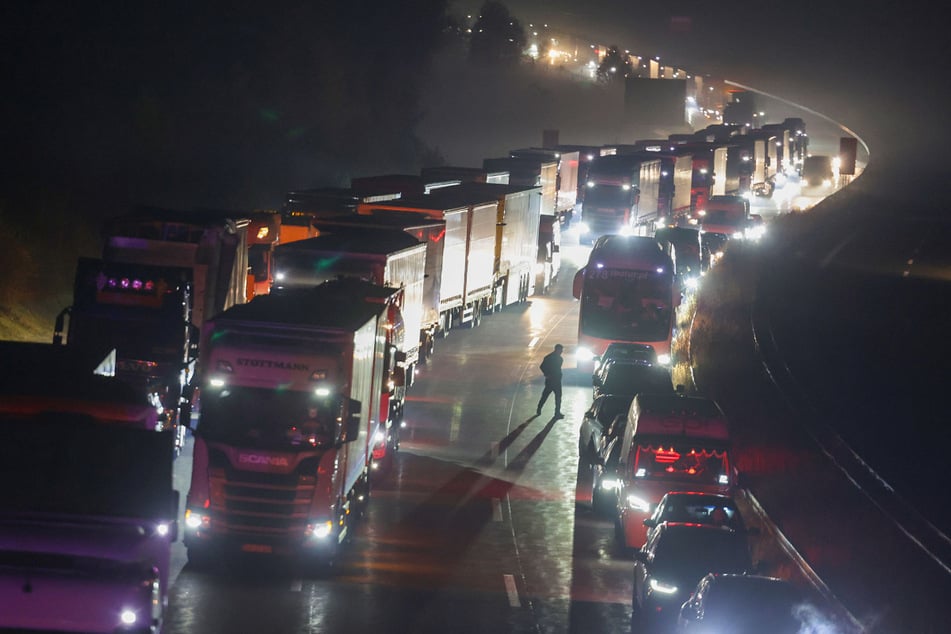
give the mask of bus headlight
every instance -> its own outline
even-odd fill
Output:
[[[576,361],[583,362],[587,363],[593,360],[594,356],[593,351],[586,347],[578,347],[575,353]]]

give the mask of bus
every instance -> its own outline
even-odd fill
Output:
[[[609,234],[600,237],[593,246],[587,264],[576,273],[573,283],[573,296],[580,300],[578,340],[576,360],[579,369],[590,368],[611,342],[626,342],[646,344],[654,347],[660,364],[669,365],[671,361],[671,345],[675,321],[675,311],[681,302],[681,291],[672,260],[652,237]]]

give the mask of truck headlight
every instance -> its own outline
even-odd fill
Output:
[[[199,511],[195,511],[191,509],[186,509],[184,519],[186,527],[191,530],[196,530],[203,527],[207,527],[210,523],[210,516]]]
[[[119,619],[122,625],[127,627],[135,624],[137,620],[137,613],[132,609],[127,608],[122,610],[120,614]]]
[[[308,526],[308,532],[311,537],[317,539],[325,539],[331,535],[333,528],[333,524],[330,520],[314,524]]]

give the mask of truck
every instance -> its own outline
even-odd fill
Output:
[[[492,311],[495,288],[495,252],[498,206],[498,198],[486,194],[475,196],[457,187],[447,187],[424,196],[374,203],[361,203],[358,207],[358,214],[367,215],[381,209],[402,212],[422,213],[428,217],[445,222],[445,231],[439,294],[439,334],[444,337],[455,327],[464,325],[474,327],[479,326],[483,313]]]
[[[555,213],[564,228],[569,226],[572,219],[577,201],[579,167],[580,163],[580,150],[563,150],[533,147],[510,150],[509,155],[513,158],[537,158],[547,161],[553,160],[557,162],[557,171]]]
[[[510,184],[541,188],[542,198],[540,215],[557,215],[558,181],[558,159],[546,156],[531,155],[518,158],[504,157],[487,158],[483,160],[483,169],[490,171],[508,171]]]
[[[80,257],[75,277],[72,304],[56,316],[53,343],[95,350],[116,349],[116,376],[138,386],[160,412],[166,428],[174,431],[179,449],[184,445],[186,427],[177,415],[184,400],[189,399],[198,352],[199,330],[205,319],[218,312],[246,301],[249,284],[249,215],[228,212],[143,209],[107,220],[103,227],[104,246],[101,259]]]
[[[235,553],[294,557],[319,571],[327,571],[369,502],[373,447],[384,441],[385,421],[381,420],[384,377],[398,356],[386,337],[388,307],[379,298],[386,290],[375,284],[350,279],[326,283],[316,287],[276,291],[220,313],[203,327],[201,364],[202,406],[194,431],[195,439],[191,480],[186,500],[184,541],[189,562],[198,567],[214,565],[218,558]]]
[[[582,223],[579,228],[581,242],[587,244],[594,242],[599,236],[607,234],[651,234],[658,218],[657,206],[660,184],[660,161],[656,159],[646,159],[637,155],[610,155],[597,158],[590,165],[582,211]]]
[[[639,141],[635,145],[638,150],[622,153],[637,155],[647,159],[656,159],[660,161],[660,181],[657,201],[658,205],[657,212],[658,216],[655,226],[687,224],[691,213],[691,190],[693,170],[693,157],[689,151],[665,141]]]
[[[537,259],[535,270],[535,294],[547,294],[556,280],[561,266],[561,225],[554,216],[539,216]]]
[[[371,207],[364,214],[346,213],[333,216],[322,216],[314,219],[313,224],[317,231],[323,231],[337,227],[347,227],[396,230],[405,232],[425,245],[426,250],[422,297],[421,321],[420,325],[418,363],[423,366],[433,354],[440,321],[439,314],[439,302],[446,230],[446,221],[432,218],[423,213],[401,212],[384,209],[375,209]],[[412,336],[412,331],[407,328],[407,336]]]
[[[421,176],[426,180],[440,182],[444,182],[456,180],[462,183],[473,182],[482,183],[509,184],[509,174],[508,170],[492,171],[477,167],[451,166],[435,166],[421,168]]]
[[[687,225],[697,225],[699,221],[699,212],[705,210],[707,202],[711,196],[726,194],[728,149],[726,145],[713,142],[699,141],[692,141],[677,145],[678,150],[690,154],[692,159],[691,168],[690,207],[690,214],[686,221]]]
[[[171,549],[177,537],[178,495],[171,476],[176,442],[171,431],[159,431],[157,411],[139,390],[112,376],[115,369],[115,351],[94,352],[48,343],[4,342],[0,342],[0,426],[5,437],[0,447],[0,474],[8,484],[0,493],[0,628],[4,631],[161,632],[168,601]]]
[[[524,302],[534,293],[535,279],[534,273],[538,255],[537,245],[543,195],[540,187],[521,185],[506,185],[482,183],[463,183],[457,187],[444,190],[447,194],[454,193],[472,200],[480,200],[486,197],[492,197],[497,201],[494,246],[494,288],[491,303],[493,310]]]
[[[273,254],[274,250],[281,240],[282,226],[282,216],[280,212],[275,210],[264,210],[252,212],[248,229],[249,284],[247,290],[247,300],[255,296],[269,293],[274,280],[273,261]]]
[[[413,384],[415,371],[420,355],[420,344],[418,334],[422,328],[424,289],[427,246],[405,231],[390,228],[320,225],[320,234],[316,237],[279,246],[274,251],[277,289],[313,287],[328,281],[346,278],[357,278],[380,286],[398,289],[399,293],[390,300],[400,316],[398,323],[394,322],[388,332],[389,337],[400,337],[393,342],[405,357],[399,368],[399,376],[392,378],[398,387],[392,403],[397,412],[401,412],[405,389]]]
[[[722,255],[723,249],[729,240],[760,239],[765,229],[760,215],[750,213],[750,202],[746,197],[735,195],[711,196],[699,226],[704,250],[711,254],[711,265]]]

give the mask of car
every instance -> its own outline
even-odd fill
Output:
[[[697,585],[689,599],[683,603],[678,615],[676,631],[680,634],[719,632],[729,632],[733,634],[758,634],[762,632],[773,634],[796,634],[801,631],[819,631],[809,627],[817,612],[808,600],[804,592],[789,581],[769,576],[708,573]]]
[[[642,363],[646,365],[658,365],[658,358],[656,352],[653,347],[647,344],[643,344],[627,342],[612,342],[606,347],[605,352],[593,359],[595,364],[593,369],[592,380],[600,368],[608,361],[614,359],[623,359]]]
[[[635,552],[634,579],[631,626],[633,632],[648,632],[670,628],[676,624],[682,606],[700,581],[709,573],[753,574],[757,571],[752,561],[746,535],[727,527],[693,523],[665,522],[656,527],[646,544]]]
[[[604,445],[604,433],[617,415],[627,416],[628,410],[633,399],[634,394],[605,394],[594,399],[590,407],[584,413],[579,433],[579,456],[584,465],[591,465],[595,456]]]
[[[642,391],[663,392],[674,392],[670,371],[666,367],[658,365],[646,365],[640,362],[627,360],[613,359],[604,363],[593,382],[593,399],[603,394],[627,394],[634,395]]]
[[[656,506],[651,517],[642,521],[648,529],[648,540],[651,530],[665,522],[687,522],[701,524],[724,525],[749,535],[759,534],[756,528],[748,528],[732,496],[695,491],[672,491],[665,494]]]

